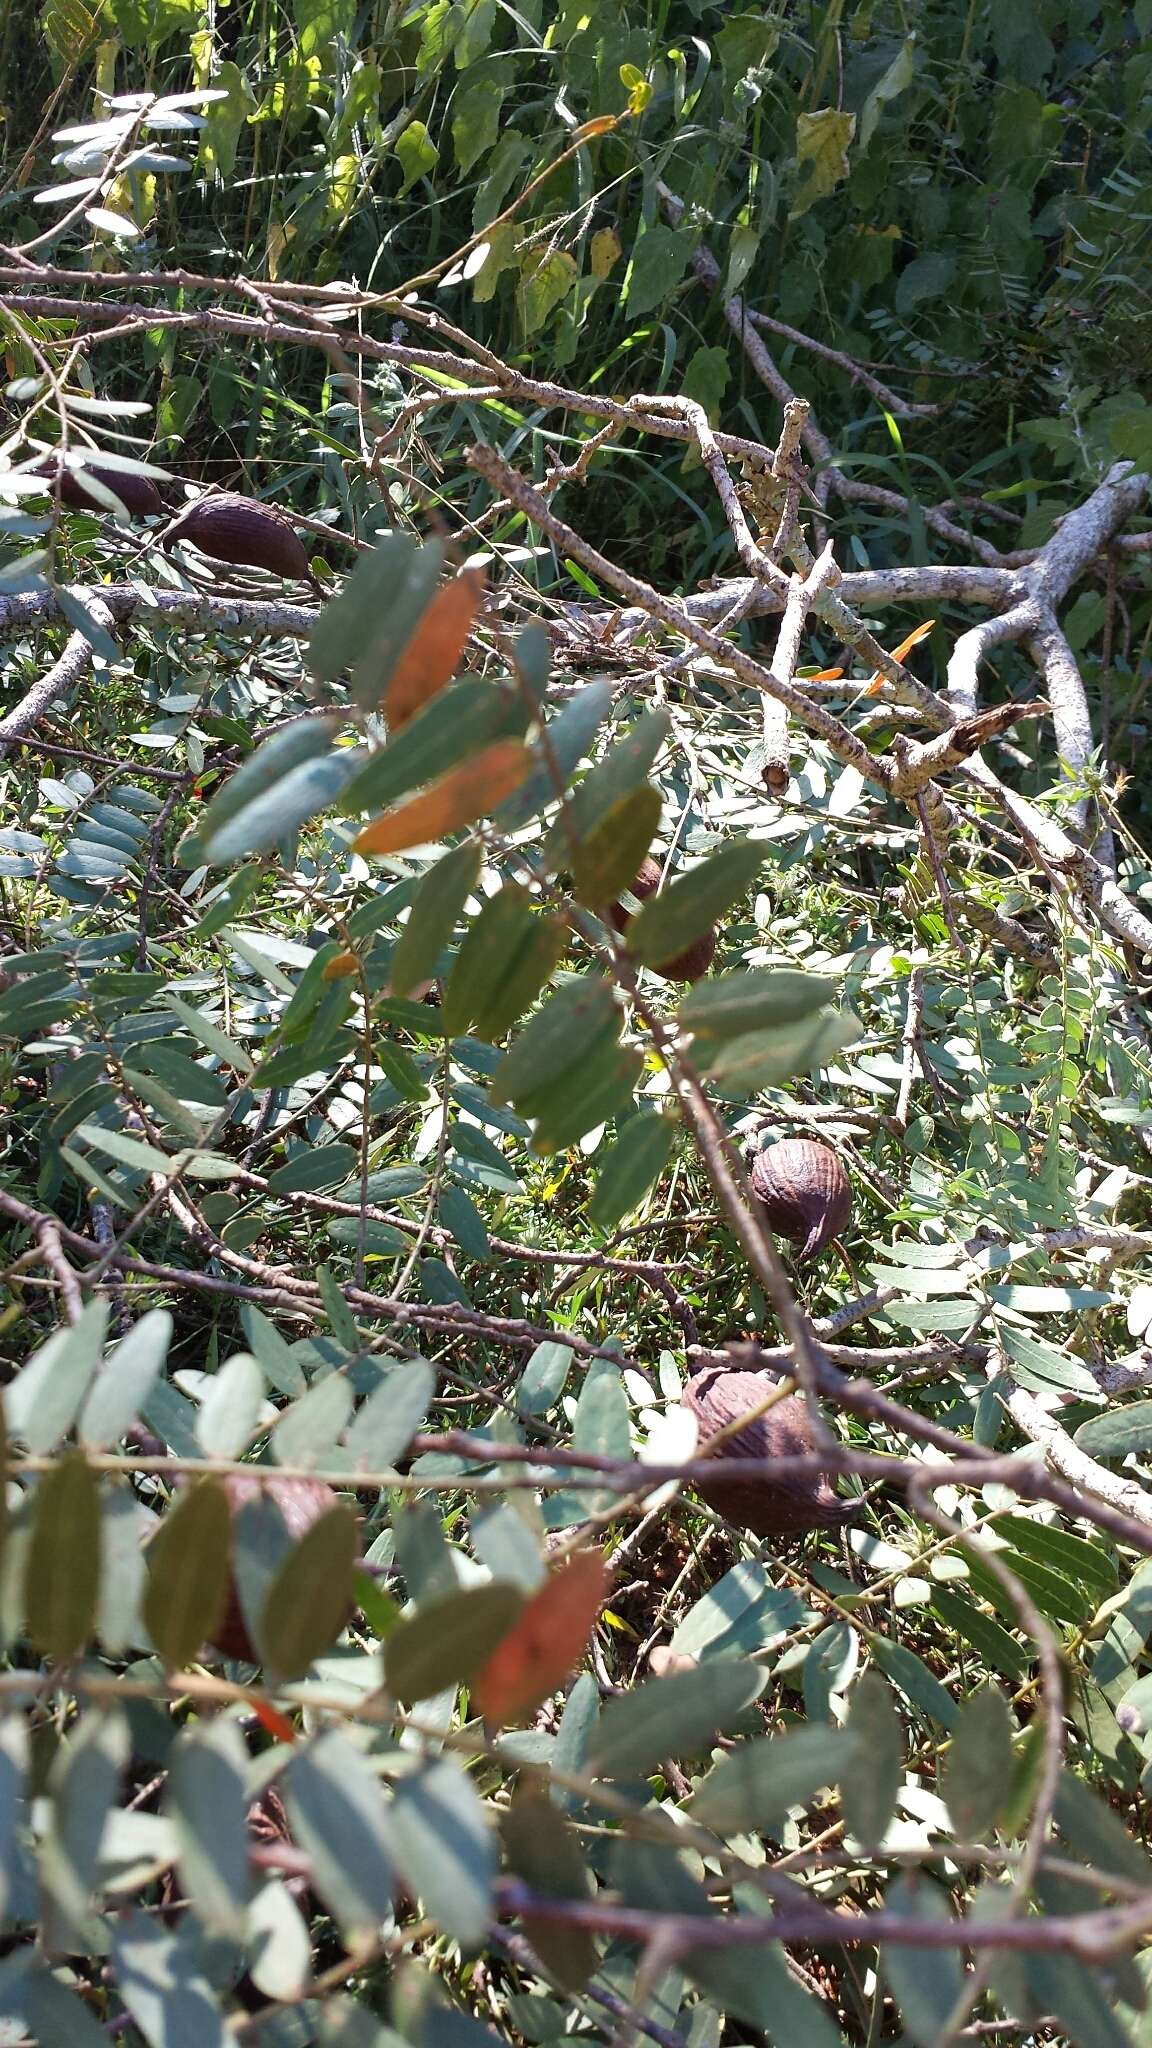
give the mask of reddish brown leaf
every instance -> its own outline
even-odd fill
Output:
[[[601,1550],[581,1550],[552,1574],[523,1610],[515,1624],[472,1681],[471,1699],[486,1721],[502,1724],[521,1719],[556,1691],[574,1667],[584,1649],[603,1602],[609,1572]]]
[[[355,850],[362,853],[390,853],[433,842],[491,812],[520,786],[534,766],[533,757],[520,741],[502,739],[454,769],[427,790],[367,825],[354,842]]]
[[[456,672],[484,592],[486,574],[482,568],[472,568],[440,587],[423,615],[416,630],[401,653],[389,681],[382,706],[391,731],[396,731],[447,685]]]

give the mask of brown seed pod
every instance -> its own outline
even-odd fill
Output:
[[[265,1495],[278,1508],[291,1542],[295,1543],[336,1504],[336,1494],[322,1481],[303,1478],[262,1478],[236,1473],[223,1476],[220,1482],[227,1496],[233,1523],[243,1508]],[[230,1575],[227,1608],[213,1636],[214,1647],[224,1656],[247,1662],[260,1662],[249,1632],[233,1570]]]
[[[158,515],[163,509],[160,493],[152,479],[136,473],[87,464],[81,473],[65,467],[59,474],[59,497],[70,508],[105,513],[109,511],[108,505],[86,487],[85,478],[90,477],[115,494],[128,512],[136,518]],[[37,473],[56,480],[57,464],[49,459],[39,465]]]
[[[837,1154],[827,1145],[812,1139],[787,1139],[776,1142],[755,1155],[751,1165],[751,1184],[764,1208],[770,1227],[795,1243],[797,1260],[814,1257],[847,1227],[852,1211],[851,1184]]]
[[[178,540],[190,542],[208,557],[234,565],[262,569],[288,580],[303,580],[315,584],[307,551],[286,515],[276,507],[249,499],[237,493],[223,492],[204,496],[187,509],[164,539],[166,549]]]
[[[696,982],[708,972],[716,953],[717,935],[715,928],[710,928],[681,953],[651,969],[666,979]],[[661,878],[661,867],[651,856],[646,856],[637,875],[631,885],[631,892],[642,901],[658,892]],[[631,921],[631,913],[617,901],[610,907],[609,917],[616,930],[623,933]]]
[[[762,1536],[838,1526],[856,1511],[839,1500],[825,1476],[802,1471],[793,1478],[766,1475],[763,1479],[729,1478],[722,1473],[725,1458],[778,1458],[809,1456],[815,1448],[806,1406],[802,1398],[791,1394],[719,1445],[714,1455],[718,1476],[694,1483],[702,1498],[728,1520]],[[697,1419],[702,1439],[758,1408],[772,1392],[775,1381],[765,1373],[735,1371],[722,1366],[706,1368],[688,1380],[681,1402]]]

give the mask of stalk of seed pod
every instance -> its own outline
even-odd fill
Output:
[[[209,493],[189,507],[166,534],[163,544],[168,549],[177,541],[191,542],[202,554],[231,565],[265,570],[287,580],[306,580],[320,595],[326,595],[312,571],[307,550],[284,513],[279,508],[231,492]]]
[[[669,980],[697,981],[707,973],[715,956],[717,941],[716,929],[711,927],[677,955],[652,967],[651,971]],[[646,856],[637,875],[631,885],[631,892],[642,901],[658,892],[661,878],[660,864],[650,856]],[[616,930],[623,933],[631,921],[632,914],[620,902],[610,905],[608,916]]]
[[[75,509],[104,513],[110,509],[104,500],[87,488],[86,479],[92,479],[115,495],[128,513],[135,517],[155,516],[164,510],[160,493],[153,479],[137,473],[88,464],[80,471],[61,466],[50,459],[38,465],[36,473],[50,478],[63,504]]]
[[[841,1502],[824,1475],[803,1471],[792,1477],[765,1474],[763,1478],[729,1477],[722,1471],[725,1459],[781,1459],[811,1455],[815,1446],[805,1400],[790,1394],[723,1441],[712,1455],[717,1468],[716,1477],[692,1482],[702,1498],[726,1519],[760,1536],[798,1533],[817,1528],[835,1528],[855,1513],[855,1506]],[[769,1374],[708,1367],[689,1378],[681,1402],[697,1419],[702,1440],[761,1407],[776,1383]]]
[[[770,1228],[794,1242],[798,1261],[814,1257],[846,1228],[852,1214],[851,1185],[838,1155],[827,1145],[812,1139],[783,1139],[754,1155],[750,1173],[752,1188],[763,1206]]]

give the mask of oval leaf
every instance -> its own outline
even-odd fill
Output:
[[[353,843],[356,852],[386,854],[434,841],[487,815],[525,780],[532,766],[532,755],[520,741],[507,739],[498,741],[450,772],[430,789],[367,825]]]
[[[264,1603],[257,1630],[264,1663],[282,1679],[302,1678],[317,1657],[330,1647],[347,1622],[353,1605],[353,1579],[359,1555],[359,1523],[354,1511],[339,1502],[310,1526],[280,1565]]]
[[[155,1649],[166,1664],[177,1667],[189,1662],[212,1637],[224,1613],[228,1594],[231,1520],[228,1502],[222,1487],[214,1480],[204,1480],[184,1490],[169,1509],[147,1548],[148,1580],[143,1603],[143,1617]]]

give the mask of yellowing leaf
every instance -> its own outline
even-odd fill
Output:
[[[797,116],[796,151],[798,176],[796,197],[791,210],[791,218],[795,219],[806,213],[813,204],[830,195],[848,174],[849,167],[847,151],[855,133],[856,115],[827,108]]]
[[[604,1555],[597,1549],[578,1552],[550,1576],[525,1607],[516,1623],[472,1680],[470,1697],[483,1717],[494,1724],[522,1719],[561,1685],[581,1655],[599,1613],[608,1576]]]
[[[484,592],[485,574],[482,568],[468,569],[437,591],[393,669],[382,706],[391,731],[397,730],[453,679]]]
[[[353,951],[347,950],[341,952],[328,961],[322,972],[322,980],[330,982],[356,974],[360,966],[359,956]]]
[[[367,825],[355,840],[353,849],[362,853],[392,853],[437,840],[491,812],[520,786],[533,768],[533,757],[520,741],[502,739],[454,769],[431,788]]]
[[[922,623],[911,631],[892,652],[892,660],[901,662],[908,653],[932,631],[936,621],[932,619]],[[876,671],[870,679],[864,694],[869,695],[878,694],[883,685],[885,679],[881,671]]]
[[[600,279],[607,277],[618,261],[622,252],[622,247],[619,237],[612,228],[602,228],[592,235],[590,247],[590,267],[593,277]]]
[[[624,115],[602,115],[587,122],[575,130],[572,138],[574,143],[581,143],[610,132],[619,125]]]

